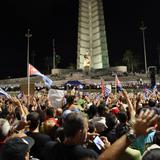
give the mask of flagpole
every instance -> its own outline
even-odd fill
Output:
[[[117,94],[117,89],[116,80],[116,76],[118,75],[115,75],[115,97]]]
[[[30,35],[30,30],[29,28],[27,34],[24,35],[27,37],[27,75],[28,89],[28,102],[29,102],[30,88],[30,81],[29,68],[29,53],[30,47],[29,49],[30,45],[29,47],[30,38],[32,35],[31,33]]]
[[[53,69],[57,68],[56,67],[56,63],[55,65],[56,61],[56,57],[55,46],[55,39],[53,37]]]

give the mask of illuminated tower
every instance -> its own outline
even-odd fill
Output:
[[[79,9],[78,30],[78,37],[77,58],[77,69],[85,69],[86,66],[90,69],[101,69],[108,68],[109,66],[109,60],[107,46],[106,37],[105,24],[104,20],[103,7],[102,0],[79,0]]]

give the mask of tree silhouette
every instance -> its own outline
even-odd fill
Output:
[[[139,59],[133,51],[129,49],[128,49],[124,52],[123,56],[123,60],[122,58],[123,64],[124,62],[127,66],[129,72],[134,72],[137,67],[138,67],[139,63]]]

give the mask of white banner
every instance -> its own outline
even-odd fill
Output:
[[[58,107],[62,107],[64,95],[64,90],[50,89],[48,93],[48,97],[50,101],[52,106],[56,108]]]

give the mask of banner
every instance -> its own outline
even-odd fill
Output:
[[[48,97],[50,101],[52,106],[56,108],[61,107],[62,107],[64,95],[64,90],[50,89],[48,93]]]

